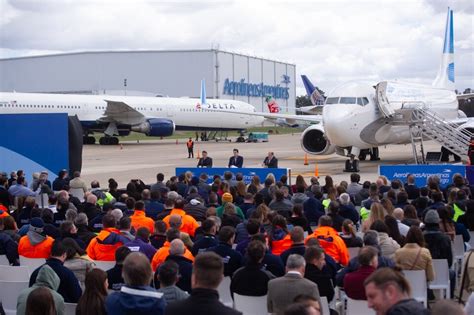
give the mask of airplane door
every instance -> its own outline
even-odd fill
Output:
[[[173,117],[174,115],[174,110],[173,105],[169,104],[166,104],[165,107],[166,117]]]
[[[376,103],[381,111],[384,115],[386,117],[390,117],[394,115],[395,113],[395,109],[400,109],[395,107],[389,103],[386,92],[387,90],[387,83],[388,82],[384,81],[377,84],[376,89],[375,99]]]

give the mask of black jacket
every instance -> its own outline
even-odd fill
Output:
[[[243,259],[240,253],[232,249],[231,245],[221,242],[217,246],[209,248],[209,251],[213,251],[223,258],[224,266],[224,276],[232,276],[234,272],[242,266]]]
[[[195,257],[198,253],[202,252],[211,247],[217,246],[219,242],[218,241],[214,235],[205,234],[205,235],[195,242],[191,251],[191,252]]]
[[[426,246],[429,250],[433,259],[448,259],[448,266],[451,267],[453,261],[451,245],[451,241],[449,236],[440,231],[438,224],[427,224],[425,227],[424,235]]]
[[[182,315],[186,314],[199,315],[237,315],[243,313],[226,306],[219,301],[219,296],[216,290],[200,288],[197,288],[192,290],[191,296],[185,300],[178,301],[170,304],[166,307],[165,312],[166,315]]]
[[[63,262],[57,259],[53,258],[46,259],[46,264],[52,268],[61,280],[59,287],[57,291],[64,298],[64,302],[69,303],[77,303],[82,294],[82,291],[79,285],[79,281],[71,270],[63,266]],[[29,284],[30,288],[36,281],[37,276],[41,267],[38,267],[32,274],[30,278]]]
[[[386,315],[429,315],[430,311],[424,307],[422,303],[419,302],[414,299],[406,299],[398,302],[388,309]]]
[[[330,274],[323,269],[323,270],[318,269],[315,265],[311,264],[307,264],[305,268],[305,273],[304,277],[309,280],[317,284],[319,291],[320,296],[326,296],[329,302],[333,300],[334,294],[334,288],[332,282],[332,278]]]
[[[272,273],[262,268],[261,264],[258,265],[250,263],[243,267],[238,269],[234,274],[231,281],[230,289],[232,294],[235,293],[246,296],[263,296],[267,294],[268,288],[268,282],[275,277]]]
[[[171,260],[177,263],[179,267],[179,272],[180,276],[179,280],[176,284],[176,286],[183,290],[187,292],[191,292],[191,282],[192,268],[193,262],[190,260],[182,256],[174,255],[169,255],[166,259],[166,261]]]
[[[11,265],[14,265],[19,266],[18,245],[8,234],[0,232],[0,255],[6,255],[6,257]]]
[[[78,231],[77,232],[77,237],[83,241],[85,245],[86,249],[92,239],[97,236],[96,234],[91,231],[87,225],[81,224],[77,224],[79,225],[76,225]]]

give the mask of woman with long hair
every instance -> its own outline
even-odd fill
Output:
[[[108,285],[107,274],[106,272],[100,269],[94,269],[86,274],[85,285],[85,289],[81,297],[78,302],[76,310],[76,315],[103,315],[107,314],[105,308],[105,300],[107,296],[107,289]]]
[[[290,248],[292,243],[287,225],[286,219],[280,215],[276,215],[272,221],[272,229],[269,235],[269,246],[273,255],[280,255],[284,251]]]
[[[388,235],[397,242],[400,246],[404,246],[405,242],[405,237],[402,235],[400,233],[397,220],[392,216],[388,215],[386,216],[385,217],[384,222],[387,226],[388,230]]]
[[[420,226],[420,220],[418,219],[417,212],[416,208],[412,205],[408,205],[404,207],[404,218],[402,221],[402,223],[410,227],[413,226]]]
[[[394,253],[400,248],[400,245],[393,239],[388,235],[388,228],[384,221],[377,219],[371,224],[370,229],[378,232],[379,246],[381,251],[381,255],[386,257],[393,258]]]
[[[395,252],[394,259],[395,263],[405,270],[425,270],[426,274],[426,280],[431,282],[434,278],[434,271],[432,263],[432,258],[429,250],[425,246],[425,242],[423,234],[420,228],[416,226],[411,226],[407,234],[406,244]]]
[[[295,184],[291,186],[292,192],[295,193],[297,192],[297,187],[304,187],[304,189],[305,191],[308,187],[307,183],[305,181],[304,177],[301,175],[297,175],[295,182]]]
[[[301,204],[295,204],[293,207],[291,216],[288,220],[288,222],[294,226],[299,226],[303,228],[303,230],[309,232],[307,233],[312,233],[308,220],[304,214],[303,205]]]
[[[84,289],[86,275],[90,271],[95,267],[95,265],[86,254],[85,250],[80,247],[74,239],[67,237],[62,240],[63,245],[66,249],[66,259],[64,262],[64,266],[71,270],[79,281],[81,288]]]
[[[376,220],[379,220],[383,222],[386,214],[387,214],[385,209],[380,202],[373,202],[370,208],[370,212],[369,216],[362,224],[362,232],[364,232],[365,233]]]
[[[256,175],[255,174],[252,178],[251,182],[248,186],[253,185],[257,188],[257,192],[259,191],[263,188],[260,181],[260,177]]]
[[[330,188],[334,188],[334,184],[333,180],[331,176],[327,175],[326,177],[325,175],[325,184],[322,188],[322,192],[327,194],[329,189]]]
[[[388,215],[392,215],[395,208],[392,202],[389,198],[383,198],[380,202],[386,211]]]
[[[448,235],[451,239],[453,241],[456,234],[455,226],[449,214],[447,207],[441,207],[437,209],[440,219],[439,226],[440,224],[440,229],[444,234]]]
[[[349,219],[345,219],[342,224],[342,233],[340,233],[340,235],[343,240],[348,248],[353,247],[361,247],[363,246],[363,242],[361,238],[356,235],[356,229],[354,223]]]
[[[56,309],[54,300],[52,295],[50,291],[47,287],[38,287],[32,291],[28,296],[26,303],[26,308],[25,315],[56,315]]]

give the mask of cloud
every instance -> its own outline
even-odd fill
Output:
[[[416,0],[384,1],[383,6],[376,0],[362,1],[328,0],[310,1],[167,1],[122,0],[112,1],[62,1],[56,0],[46,1],[0,0],[0,9],[2,13],[0,39],[0,57],[6,57],[37,54],[41,52],[63,52],[93,50],[140,49],[207,49],[218,46],[222,49],[297,64],[297,75],[306,74],[325,91],[345,80],[365,78],[377,80],[400,78],[410,78],[418,82],[430,83],[436,75],[440,58],[447,4],[451,4],[455,11],[456,69],[458,90],[473,86],[473,32],[472,25],[473,13],[471,1],[430,1]],[[295,78],[298,93],[304,93],[299,78]]]

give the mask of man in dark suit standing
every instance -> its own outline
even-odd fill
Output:
[[[243,166],[243,161],[244,161],[243,157],[239,155],[239,150],[235,148],[233,150],[233,156],[229,158],[228,168],[229,167],[242,168]]]
[[[212,158],[208,157],[207,155],[207,151],[202,151],[202,156],[199,160],[197,165],[198,169],[199,167],[204,168],[212,168],[213,163]]]
[[[268,283],[267,306],[268,313],[283,314],[285,309],[292,304],[296,296],[303,294],[312,296],[320,303],[320,297],[318,287],[314,282],[304,278],[306,264],[304,259],[301,255],[293,254],[288,257],[286,268],[286,274],[282,277],[271,280]]]
[[[268,152],[268,154],[266,158],[265,158],[263,162],[263,166],[267,168],[278,168],[278,159],[275,157],[273,152]]]

